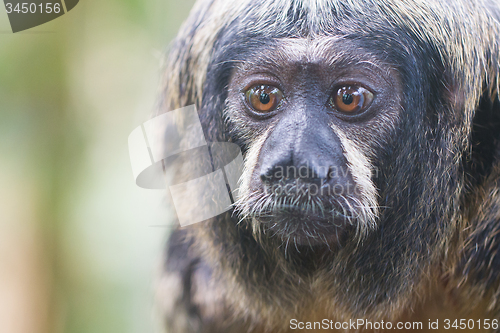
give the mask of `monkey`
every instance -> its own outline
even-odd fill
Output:
[[[473,329],[500,332],[500,128],[500,105],[498,93],[500,61],[500,4],[492,0],[409,1],[387,0],[238,0],[198,0],[173,43],[167,58],[159,109],[162,113],[195,103],[207,141],[231,142],[241,147],[244,163],[237,196],[230,211],[200,223],[174,229],[170,234],[157,293],[166,330],[170,333],[212,332],[385,331],[376,327],[343,325],[356,320],[391,323],[395,329],[398,322],[423,322],[419,330],[429,331],[435,319],[441,330],[449,328],[457,317],[473,321]]]

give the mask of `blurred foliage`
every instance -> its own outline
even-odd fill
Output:
[[[168,224],[168,213],[162,204],[162,193],[140,189],[134,185],[128,159],[127,137],[131,130],[147,119],[154,107],[160,71],[159,66],[163,52],[193,5],[193,1],[82,0],[72,11],[55,20],[24,32],[11,34],[5,10],[0,11],[0,245],[0,261],[4,265],[0,275],[0,309],[9,308],[14,317],[0,317],[0,331],[35,333],[40,332],[96,333],[101,332],[154,332],[153,305],[154,273],[168,228],[152,226]]]

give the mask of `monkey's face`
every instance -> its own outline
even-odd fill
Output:
[[[399,79],[395,71],[376,56],[356,45],[353,41],[335,37],[319,37],[311,39],[297,38],[276,39],[262,50],[253,51],[234,69],[230,80],[225,114],[232,134],[246,149],[244,171],[241,182],[239,199],[236,206],[241,217],[250,219],[255,231],[260,230],[270,237],[276,237],[296,245],[338,245],[347,237],[362,236],[377,228],[379,209],[379,198],[376,180],[378,171],[375,163],[380,149],[391,141],[401,112],[401,92]]]

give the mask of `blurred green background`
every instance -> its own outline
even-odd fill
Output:
[[[127,138],[132,130],[146,120],[153,112],[160,79],[160,64],[168,45],[195,1],[151,0],[82,0],[73,10],[55,20],[24,32],[12,34],[4,7],[0,5],[0,333],[44,333],[157,332],[160,326],[154,314],[154,285],[163,247],[168,230],[169,213],[164,204],[162,191],[146,190],[135,186],[128,157]]]

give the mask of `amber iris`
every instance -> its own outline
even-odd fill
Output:
[[[279,104],[283,97],[282,92],[277,88],[273,86],[267,85],[256,85],[245,92],[247,102],[251,108],[258,112],[264,113],[273,111],[277,108]]]
[[[337,110],[341,112],[351,114],[358,113],[363,111],[369,107],[373,99],[373,93],[366,89],[362,87],[356,86],[341,86],[335,90],[334,95],[330,99],[330,104]]]

